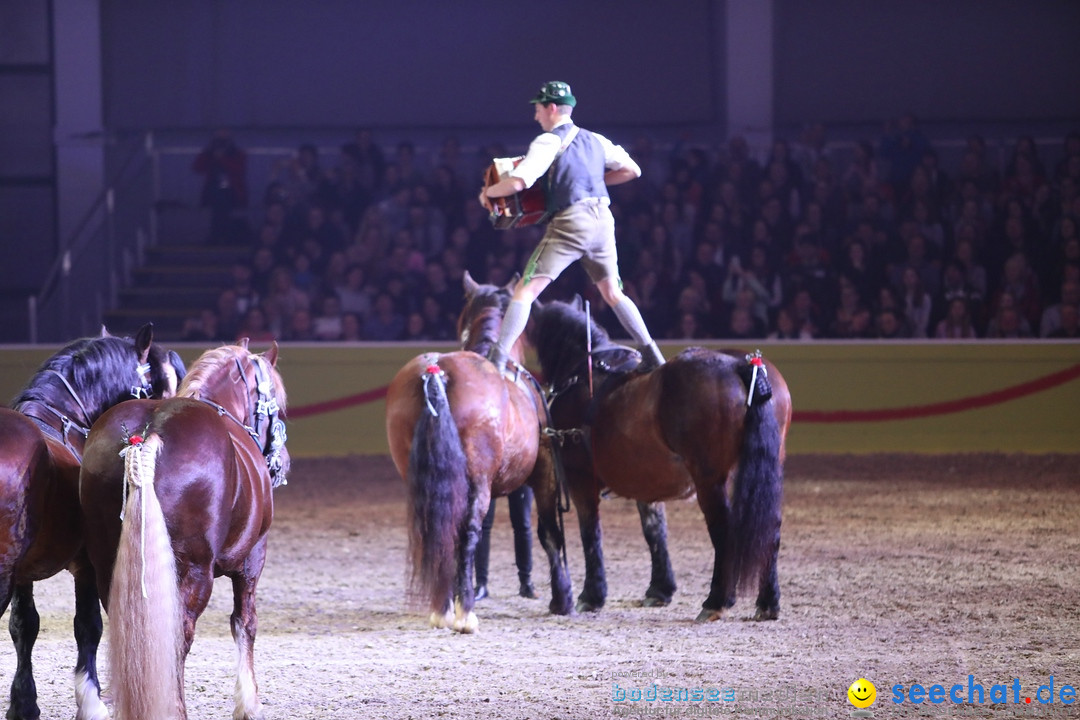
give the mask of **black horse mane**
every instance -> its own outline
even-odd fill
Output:
[[[552,301],[533,308],[531,325],[528,331],[530,342],[536,350],[543,375],[549,384],[558,386],[583,369],[587,359],[587,327],[591,327],[591,337],[593,354],[618,347],[611,339],[606,330],[579,308],[560,301]]]
[[[458,330],[464,349],[485,355],[497,340],[502,321],[511,298],[510,292],[505,288],[487,284],[480,284],[468,298],[459,319]],[[468,337],[463,336],[467,330]]]
[[[70,343],[42,364],[26,387],[13,399],[11,406],[16,408],[21,404],[34,401],[54,406],[70,406],[75,403],[64,383],[54,372],[64,377],[77,392],[90,417],[85,419],[90,423],[106,409],[129,396],[132,386],[138,383],[137,372],[138,359],[133,339],[108,336],[78,339]]]

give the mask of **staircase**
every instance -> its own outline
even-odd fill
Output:
[[[182,339],[184,322],[204,308],[214,308],[220,292],[231,285],[231,266],[235,261],[248,261],[251,249],[246,246],[223,246],[206,244],[210,219],[202,208],[180,205],[161,205],[158,209],[159,243],[146,249],[143,265],[133,270],[131,285],[119,292],[117,307],[105,313],[105,326],[114,334],[131,334],[147,322],[154,322],[155,341],[176,341]]]

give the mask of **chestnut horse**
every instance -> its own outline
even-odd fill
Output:
[[[282,420],[286,397],[276,366],[277,344],[262,356],[248,352],[247,341],[206,351],[193,365],[174,399],[125,403],[102,416],[89,433],[80,481],[80,498],[89,556],[96,572],[98,588],[110,619],[110,686],[117,720],[164,720],[187,717],[184,696],[184,666],[198,620],[210,598],[215,577],[225,575],[232,580],[234,604],[230,627],[239,652],[234,718],[252,719],[263,716],[254,675],[253,650],[256,631],[256,587],[265,562],[267,535],[274,514],[272,489],[284,481],[289,465]]]
[[[103,628],[93,572],[86,557],[78,508],[78,474],[88,427],[108,408],[130,397],[170,397],[186,372],[179,356],[152,343],[152,325],[140,329],[134,340],[107,335],[73,341],[45,362],[11,404],[14,409],[0,408],[0,615],[11,602],[10,631],[17,653],[17,666],[12,682],[8,718],[32,720],[39,716],[31,658],[40,625],[33,597],[33,583],[51,577],[67,568],[74,576],[77,656],[75,684],[79,718],[106,718],[107,712],[101,701],[95,656]]]
[[[696,621],[716,620],[735,603],[736,588],[758,581],[756,619],[776,619],[779,609],[777,558],[780,538],[783,450],[792,410],[786,383],[775,366],[756,356],[691,347],[650,373],[636,373],[636,352],[612,343],[607,334],[578,307],[553,302],[534,308],[528,334],[552,393],[550,408],[554,424],[566,441],[563,455],[572,499],[577,510],[586,563],[586,580],[577,604],[580,611],[599,610],[607,599],[599,511],[602,489],[637,501],[643,529],[652,557],[652,574],[645,605],[667,605],[676,588],[667,549],[663,500],[696,497],[706,521],[715,555],[710,592]],[[589,331],[593,345],[591,368],[586,344]]]
[[[564,539],[559,521],[558,498],[549,437],[541,435],[541,418],[545,417],[541,388],[521,369],[516,379],[506,378],[484,357],[497,336],[515,279],[505,288],[477,284],[465,273],[466,303],[457,326],[464,350],[448,353],[424,353],[409,361],[391,381],[386,400],[387,435],[393,462],[408,487],[410,527],[411,600],[429,602],[431,624],[469,634],[477,629],[473,587],[474,553],[491,497],[504,496],[527,482],[534,491],[538,510],[538,536],[549,558],[552,593],[549,609],[553,614],[570,614],[572,603],[571,587],[564,561]],[[521,364],[521,344],[513,349],[512,358]]]

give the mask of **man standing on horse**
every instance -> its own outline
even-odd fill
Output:
[[[612,308],[623,327],[637,343],[642,354],[641,371],[653,370],[665,361],[633,301],[622,292],[617,263],[614,222],[606,186],[624,183],[641,176],[641,169],[622,147],[614,144],[605,137],[576,126],[570,118],[577,101],[566,82],[546,82],[532,101],[535,119],[545,131],[534,139],[522,161],[504,178],[482,190],[479,201],[491,211],[490,199],[515,195],[543,178],[549,220],[544,236],[528,262],[502,322],[499,339],[487,357],[502,371],[505,367],[510,349],[525,329],[533,301],[573,262],[580,259],[607,304]]]

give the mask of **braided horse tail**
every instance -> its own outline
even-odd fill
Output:
[[[116,720],[165,720],[181,717],[181,672],[182,622],[175,559],[164,516],[154,485],[157,458],[163,443],[159,435],[151,434],[140,443],[128,445],[125,451],[124,481],[126,496],[122,518],[122,527],[109,597],[111,683]]]
[[[407,472],[409,513],[409,554],[412,571],[410,594],[412,602],[429,601],[432,625],[442,626],[449,612],[458,567],[457,548],[469,496],[469,481],[467,475],[467,460],[447,396],[445,374],[433,363],[422,380],[425,409],[421,411],[414,431]]]

